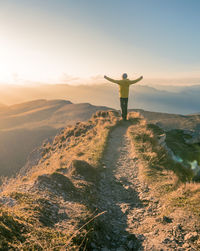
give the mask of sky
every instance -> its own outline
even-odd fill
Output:
[[[200,52],[199,48],[200,40],[200,0],[194,0],[27,0],[0,0],[0,83],[18,83],[23,82],[28,83],[36,81],[43,82],[75,83],[84,79],[90,79],[91,83],[102,81],[104,74],[114,78],[120,78],[125,71],[131,79],[143,75],[145,79],[171,79],[173,84],[178,80],[189,83],[200,83]]]

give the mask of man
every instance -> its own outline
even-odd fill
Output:
[[[110,81],[119,85],[120,103],[122,112],[122,116],[123,120],[126,120],[127,118],[127,110],[128,102],[129,90],[129,86],[132,84],[134,84],[139,81],[143,79],[143,76],[135,80],[129,80],[127,75],[125,72],[122,76],[122,80],[115,80],[110,78],[106,76],[104,76],[104,78]]]

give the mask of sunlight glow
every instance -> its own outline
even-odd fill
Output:
[[[192,8],[188,14],[187,3],[180,13],[178,4],[160,2],[153,5],[148,0],[145,4],[140,1],[127,1],[127,5],[122,1],[83,1],[49,1],[32,0],[28,1],[20,0],[16,1],[1,1],[0,6],[0,15],[1,19],[0,26],[0,84],[5,83],[19,84],[21,82],[37,81],[46,83],[72,80],[75,77],[85,79],[93,76],[100,75],[102,80],[104,73],[117,79],[123,72],[127,72],[131,79],[142,74],[146,79],[150,78],[157,79],[167,78],[171,79],[176,78],[199,78],[200,57],[198,48],[200,39],[199,33],[193,31],[198,30],[199,16],[198,9],[199,3],[193,0]],[[188,19],[184,18],[187,12]]]

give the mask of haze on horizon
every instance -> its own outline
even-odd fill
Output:
[[[199,48],[200,40],[199,27],[200,19],[199,12],[200,2],[196,0],[171,0],[167,1],[151,0],[112,0],[108,1],[104,0],[99,1],[95,0],[76,1],[68,0],[47,1],[33,0],[9,0],[0,2],[0,14],[1,18],[0,27],[1,31],[0,40],[0,83],[10,83],[14,84],[35,82],[58,83],[74,83],[89,79],[94,82],[102,81],[104,73],[118,79],[124,71],[132,78],[142,75],[147,79],[165,79],[172,85],[182,82],[189,84],[196,84],[200,82],[199,68],[200,64],[200,53]]]

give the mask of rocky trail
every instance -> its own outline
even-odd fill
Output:
[[[186,243],[184,245],[184,231],[181,225],[175,222],[171,224],[171,219],[165,218],[163,223],[158,219],[160,205],[158,201],[151,197],[148,192],[148,186],[141,183],[138,177],[138,160],[134,154],[134,150],[128,137],[127,132],[128,128],[131,124],[125,121],[111,132],[107,147],[103,159],[104,169],[101,174],[100,183],[98,189],[98,203],[97,208],[106,213],[98,218],[98,231],[96,231],[96,236],[91,244],[93,251],[101,250],[104,251],[114,250],[118,251],[133,250],[180,250],[195,250]]]
[[[98,208],[102,211],[106,211],[99,221],[100,225],[102,224],[102,231],[99,237],[98,243],[102,242],[103,250],[139,250],[143,236],[134,234],[134,230],[143,219],[145,210],[143,201],[140,194],[145,195],[145,187],[141,184],[137,178],[138,171],[137,164],[137,158],[134,157],[131,148],[131,144],[127,136],[127,129],[131,125],[127,122],[115,128],[112,132],[109,139],[106,151],[103,158],[104,170],[101,174],[101,178],[99,188]]]

